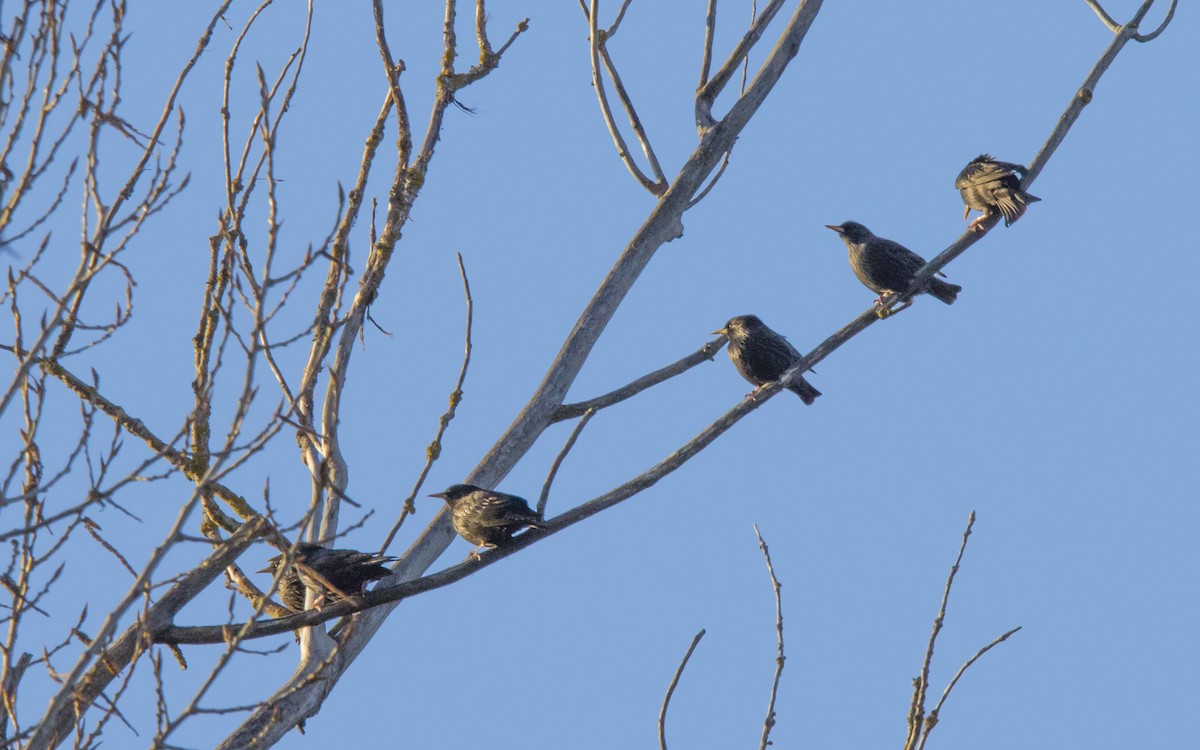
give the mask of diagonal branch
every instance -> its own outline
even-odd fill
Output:
[[[620,388],[598,397],[581,402],[561,405],[554,416],[554,422],[563,421],[580,416],[587,412],[602,409],[628,399],[649,388],[685,372],[693,367],[706,361],[711,361],[720,350],[723,339],[717,339],[703,345],[700,349],[669,365],[639,378]]]
[[[1028,173],[1022,182],[1022,189],[1030,187],[1060,145],[1086,105],[1092,101],[1095,89],[1100,79],[1111,65],[1126,43],[1137,36],[1137,27],[1155,1],[1145,0],[1132,20],[1123,26],[1087,76],[1082,86],[1078,89],[1044,145],[1029,165]],[[973,232],[969,229],[949,247],[928,262],[914,277],[913,283],[905,293],[891,296],[884,307],[878,311],[883,318],[893,310],[906,306],[919,289],[935,274],[972,245],[999,221],[1001,215],[997,214],[980,224],[981,230]],[[1162,25],[1152,36],[1159,35],[1172,18],[1170,12]]]

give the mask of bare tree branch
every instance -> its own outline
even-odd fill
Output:
[[[548,501],[551,486],[559,468],[566,457],[575,444],[577,439],[586,425],[596,413],[596,409],[588,409],[583,415],[571,433],[563,447],[552,464],[542,488],[536,507],[536,511],[539,516],[543,515]]]
[[[781,599],[781,584],[776,576],[767,546],[756,524],[754,530],[764,557],[770,578],[775,599],[776,617],[775,623],[777,639],[777,648],[776,667],[771,688],[767,711],[760,742],[760,750],[765,750],[770,743],[769,736],[776,722],[775,706],[780,682],[786,659],[784,651],[784,635]]]
[[[463,387],[470,363],[472,348],[473,308],[473,300],[461,253],[456,254],[466,302],[466,312],[464,356],[455,385],[449,396],[449,406],[439,420],[439,426],[434,438],[426,449],[426,460],[410,494],[405,500],[400,516],[380,546],[380,554],[385,553],[408,515],[415,512],[414,499],[421,490],[433,464],[441,455],[443,436],[454,416],[463,396]]]
[[[1012,635],[1021,630],[1020,625],[999,636],[981,649],[961,666],[945,689],[941,697],[933,710],[929,712],[918,748],[918,750],[923,750],[931,731],[937,724],[941,709],[952,690],[967,669],[992,648],[1007,640]]]
[[[659,743],[661,750],[667,750],[665,731],[665,721],[670,701],[686,666],[698,644],[705,634],[705,629],[701,629],[693,638],[674,675],[667,689],[658,718],[658,729]]]
[[[620,157],[629,171],[642,186],[656,196],[662,196],[667,188],[666,178],[638,117],[631,100],[606,49],[606,43],[609,33],[598,29],[599,0],[591,0],[591,11],[579,0],[589,26],[593,86],[595,90],[603,117]],[[654,180],[647,176],[635,162],[617,125],[608,102],[600,69],[601,56],[613,82],[614,88],[654,173]],[[613,25],[613,30],[617,27],[628,3],[626,1]]]
[[[954,579],[959,569],[975,519],[975,514],[973,510],[969,516],[967,524],[957,556],[946,581],[940,607],[935,619],[918,677],[914,681],[914,692],[908,717],[908,738],[905,744],[906,750],[910,750],[915,747],[924,724],[925,710],[925,699],[928,687],[930,667],[937,638],[943,626],[949,597]]]
[[[588,412],[602,409],[628,399],[649,388],[685,372],[693,367],[706,361],[711,361],[720,350],[724,338],[719,338],[705,344],[696,351],[667,366],[639,378],[620,388],[598,397],[584,401],[560,406],[554,417],[554,421],[563,421],[580,416]]]
[[[77,716],[85,712],[86,708],[123,669],[145,651],[151,642],[151,635],[173,619],[182,608],[203,590],[254,541],[260,530],[260,524],[251,522],[217,549],[204,564],[197,567],[187,574],[108,647],[104,647],[110,627],[103,628],[66,683],[66,687],[57,694],[26,746],[29,750],[42,750],[54,747],[72,732]],[[95,662],[85,675],[81,673],[90,657],[95,657]],[[140,578],[133,588],[135,592],[142,588],[143,582]]]

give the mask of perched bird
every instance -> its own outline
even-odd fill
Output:
[[[1022,165],[995,160],[990,154],[982,154],[967,164],[956,178],[955,186],[960,192],[965,205],[963,219],[967,218],[971,209],[983,212],[982,216],[976,218],[969,226],[970,231],[977,231],[982,223],[997,212],[1002,213],[1006,227],[1018,220],[1025,212],[1028,204],[1042,200],[1022,190],[1019,179],[1029,171]]]
[[[530,508],[526,500],[520,497],[465,484],[456,484],[439,493],[434,493],[429,496],[442,498],[450,508],[452,522],[455,529],[464,539],[477,546],[494,547],[510,542],[514,533],[528,527],[543,528],[541,515]]]
[[[300,543],[295,548],[292,563],[279,575],[279,566],[284,563],[284,554],[270,558],[268,566],[258,572],[269,572],[280,577],[278,589],[284,605],[296,612],[304,611],[305,588],[315,591],[318,604],[324,600],[335,601],[346,595],[355,595],[363,592],[367,582],[388,576],[391,572],[383,565],[395,558],[352,550],[330,549],[316,544]]]
[[[882,307],[885,295],[902,293],[909,287],[916,273],[926,262],[922,257],[891,240],[878,237],[860,223],[848,221],[840,225],[825,225],[830,229],[838,233],[848,249],[851,268],[859,280],[870,289],[880,295],[878,302]],[[953,304],[962,287],[932,277],[920,288],[919,293],[928,293],[947,304]],[[880,317],[887,317],[885,311],[881,310]]]
[[[749,394],[752,398],[763,385],[776,381],[789,369],[800,361],[802,356],[784,337],[770,328],[754,315],[741,315],[730,319],[724,327],[713,332],[727,336],[729,357],[740,374],[757,388]],[[801,377],[798,382],[788,387],[810,406],[821,393]]]

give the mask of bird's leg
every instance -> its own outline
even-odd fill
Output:
[[[990,212],[983,214],[972,221],[968,227],[968,231],[975,232],[979,232],[983,231],[982,224],[994,214]]]
[[[881,308],[878,315],[881,320],[892,316],[908,308],[913,304],[913,300],[911,298],[898,307],[893,309]]]
[[[964,221],[969,215],[970,211],[970,206],[966,204],[964,204],[964,212],[963,217]]]
[[[750,392],[746,394],[745,398],[752,400],[756,400],[757,395],[758,395],[762,388],[762,386],[758,386]]]

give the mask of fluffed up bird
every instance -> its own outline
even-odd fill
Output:
[[[1009,226],[1023,216],[1029,204],[1042,200],[1021,189],[1020,178],[1027,174],[1028,169],[1022,165],[1000,161],[987,154],[981,154],[966,165],[956,178],[955,186],[960,192],[965,205],[963,219],[967,218],[972,208],[984,213],[972,221],[968,228],[972,231],[978,231],[982,223],[997,212],[1003,215],[1005,226]]]
[[[890,313],[883,308],[885,295],[902,293],[909,287],[916,273],[926,262],[922,257],[894,241],[876,236],[862,224],[852,221],[847,221],[840,225],[825,225],[830,229],[838,233],[848,249],[850,265],[857,278],[870,289],[880,295],[878,301],[881,306],[879,317],[887,317]],[[930,294],[946,304],[952,304],[963,287],[931,277],[917,292]]]
[[[316,544],[300,543],[295,548],[293,562],[279,575],[278,568],[284,561],[284,554],[270,558],[268,566],[259,572],[269,572],[280,577],[278,589],[284,605],[296,612],[304,611],[305,589],[311,589],[316,595],[316,607],[324,600],[335,601],[345,596],[362,593],[367,582],[385,577],[391,572],[383,565],[395,558],[352,550],[330,549]]]
[[[730,319],[724,327],[712,333],[728,336],[728,354],[735,367],[744,378],[756,387],[748,396],[753,397],[762,386],[777,380],[789,369],[802,359],[802,355],[781,335],[770,328],[755,315],[741,315]],[[811,405],[822,393],[801,378],[788,388],[798,395],[806,405]]]
[[[478,547],[498,547],[512,540],[513,534],[527,527],[544,528],[542,516],[533,510],[524,498],[466,484],[454,484],[442,492],[429,495],[444,500],[450,508],[452,524],[459,535]]]

